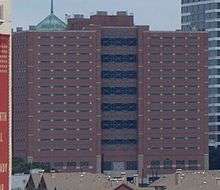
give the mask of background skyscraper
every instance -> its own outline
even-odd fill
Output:
[[[210,159],[210,165],[212,169],[220,169],[220,152],[220,91],[220,0],[182,0],[182,31],[207,31],[209,35],[209,47],[208,51],[209,57],[208,65],[209,81],[209,133]]]
[[[11,67],[10,56],[11,52],[10,40],[11,27],[10,18],[10,0],[0,0],[0,190],[7,190],[10,188],[10,184],[9,180],[10,176],[11,161],[10,163],[11,157],[10,153],[11,145],[10,139],[11,113]]]

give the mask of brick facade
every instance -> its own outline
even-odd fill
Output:
[[[108,15],[104,12],[100,12],[90,18],[84,18],[79,15],[68,20],[67,30],[59,32],[49,32],[27,31],[15,32],[13,36],[14,56],[14,78],[25,80],[24,87],[18,88],[14,84],[14,140],[21,137],[17,135],[20,128],[27,138],[14,143],[14,155],[28,159],[28,161],[50,163],[55,168],[66,171],[90,171],[118,175],[121,171],[125,171],[131,176],[139,171],[141,176],[154,176],[163,173],[170,173],[180,167],[187,169],[204,169],[207,165],[207,91],[207,33],[165,32],[159,32],[149,31],[149,26],[134,26],[133,17],[121,12],[116,15]],[[25,102],[22,111],[19,102]],[[17,86],[22,84],[16,79]]]

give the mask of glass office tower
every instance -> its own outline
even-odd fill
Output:
[[[209,64],[208,68],[209,72],[209,136],[210,158],[212,161],[217,163],[220,158],[220,97],[220,0],[182,0],[182,7],[181,11],[182,15],[182,31],[207,31],[209,35],[209,47],[208,51],[209,55]],[[213,161],[212,154],[215,149],[215,157]],[[220,166],[213,166],[213,169],[219,169]],[[215,163],[210,163],[211,166]]]

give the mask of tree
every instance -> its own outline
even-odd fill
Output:
[[[42,169],[46,172],[50,172],[51,169],[49,165],[45,165],[38,163],[34,162],[36,163],[29,163],[23,159],[21,158],[13,158],[12,165],[13,165],[12,172],[13,174],[18,173],[22,173],[29,174],[31,169]]]

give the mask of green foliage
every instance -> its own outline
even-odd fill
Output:
[[[23,159],[21,158],[13,158],[12,164],[13,166],[12,172],[13,174],[18,173],[22,173],[29,174],[31,169],[42,169],[46,171],[44,172],[50,172],[51,169],[50,166],[46,165],[47,166],[37,163],[29,163]]]

